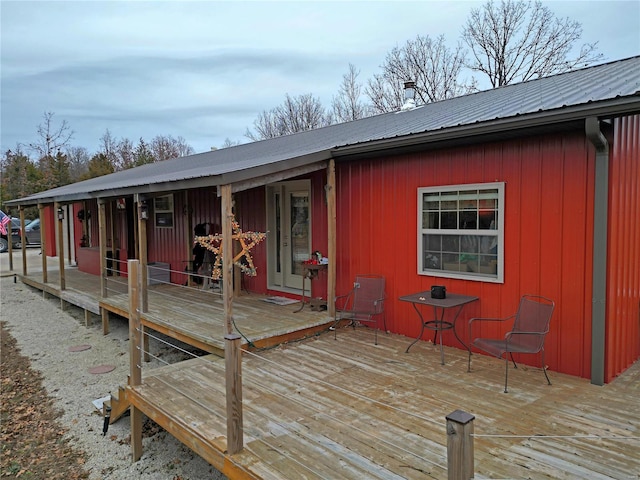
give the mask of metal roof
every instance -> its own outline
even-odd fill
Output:
[[[92,198],[122,196],[134,193],[150,193],[208,185],[215,186],[246,181],[311,165],[332,158],[411,145],[421,145],[446,139],[450,141],[461,140],[473,135],[507,131],[583,119],[592,116],[606,118],[640,112],[640,55],[630,58],[424,105],[412,110],[385,114],[299,133],[145,165],[38,193],[24,198],[7,202],[11,205],[25,205],[57,201],[66,202]]]

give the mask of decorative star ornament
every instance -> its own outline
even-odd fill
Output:
[[[266,233],[248,231],[243,233],[234,215],[231,220],[232,224],[232,240],[239,241],[242,250],[233,258],[232,263],[238,266],[243,273],[250,276],[256,276],[257,272],[250,252],[252,248],[261,242],[266,238]],[[222,234],[204,236],[196,236],[193,243],[198,243],[203,247],[210,251],[215,255],[215,259],[212,270],[212,279],[217,280],[222,277]]]

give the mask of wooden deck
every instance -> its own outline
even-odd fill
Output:
[[[226,440],[224,360],[211,355],[143,372],[143,384],[128,391],[133,404],[230,478],[383,479],[447,478],[445,416],[458,408],[475,415],[475,470],[477,478],[588,479],[638,479],[640,469],[640,362],[611,384],[601,387],[591,385],[587,380],[550,372],[553,385],[548,386],[540,369],[522,368],[510,371],[509,394],[503,393],[504,362],[481,355],[473,355],[473,372],[466,373],[466,352],[446,347],[446,366],[439,365],[439,350],[428,342],[420,342],[408,353],[404,352],[411,339],[395,335],[380,335],[380,345],[374,345],[372,332],[365,328],[339,330],[337,340],[330,333],[265,352],[245,352],[242,366],[245,450],[233,456],[225,455]]]
[[[339,330],[336,341],[330,332],[262,351],[259,347],[270,347],[326,329],[330,321],[325,312],[295,311],[297,305],[279,306],[262,302],[259,295],[245,295],[234,300],[233,309],[236,327],[245,338],[245,348],[255,348],[244,353],[242,369],[244,450],[235,456],[226,454],[226,403],[224,360],[218,356],[223,348],[222,300],[209,292],[189,290],[167,284],[150,287],[148,312],[142,315],[142,324],[215,354],[153,369],[143,367],[143,385],[127,388],[127,400],[230,478],[388,479],[447,478],[445,416],[458,408],[475,415],[475,470],[477,478],[588,479],[639,479],[640,471],[640,361],[612,383],[603,387],[593,386],[586,380],[550,372],[553,385],[548,387],[541,370],[527,367],[509,371],[509,394],[503,394],[504,363],[482,355],[473,355],[473,373],[466,373],[466,351],[445,347],[446,366],[440,365],[438,348],[423,340],[404,353],[412,339],[395,335],[379,335],[379,345],[374,345],[372,332],[365,328]],[[70,269],[66,272],[67,290],[60,292],[56,271],[49,271],[49,283],[43,284],[39,273],[20,277],[23,282],[95,313],[101,308],[126,316],[128,305],[125,280],[117,277],[109,279],[109,297],[100,299],[99,278]]]
[[[222,297],[210,290],[200,290],[172,284],[158,284],[149,286],[149,311],[141,314],[141,322],[145,327],[169,336],[207,352],[223,355],[225,330]],[[311,311],[308,306],[296,313],[300,303],[282,306],[264,302],[262,295],[244,294],[234,299],[233,307],[234,327],[243,338],[243,348],[263,348],[315,334],[328,328],[333,320],[324,312]],[[42,272],[26,275],[18,275],[22,282],[61,299],[61,303],[68,302],[95,314],[104,310],[127,318],[129,310],[126,277],[107,277],[107,297],[102,299],[99,277],[81,272],[72,268],[65,271],[66,289],[61,291],[58,271],[48,271],[48,283],[42,283]],[[105,333],[109,325],[104,325]]]

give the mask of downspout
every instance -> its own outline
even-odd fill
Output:
[[[609,178],[609,145],[600,128],[599,120],[595,117],[585,118],[585,132],[587,137],[596,149],[593,236],[592,308],[592,344],[591,367],[591,383],[595,385],[604,385],[605,373],[607,282],[607,262],[608,212]]]

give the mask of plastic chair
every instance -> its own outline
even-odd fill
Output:
[[[513,358],[513,353],[530,354],[542,353],[542,369],[549,385],[551,383],[546,371],[544,356],[544,344],[555,305],[553,301],[545,297],[529,295],[525,295],[521,298],[518,310],[515,314],[505,318],[470,318],[469,323],[469,339],[473,338],[473,324],[477,322],[506,322],[513,319],[512,329],[506,333],[502,339],[482,338],[474,338],[469,348],[468,365],[468,372],[471,372],[471,345],[498,358],[505,357],[505,385],[504,392],[508,393],[507,387],[508,375],[508,356],[510,356],[515,368],[518,368]]]
[[[385,285],[385,277],[377,275],[357,275],[352,290],[348,293],[335,298],[336,311],[333,325],[329,328],[334,331],[334,338],[337,338],[336,327],[341,320],[350,319],[350,324],[355,329],[356,323],[373,323],[375,330],[375,343],[377,346],[377,324],[379,316],[382,315],[383,319],[385,332],[386,332],[386,319],[384,315]]]

